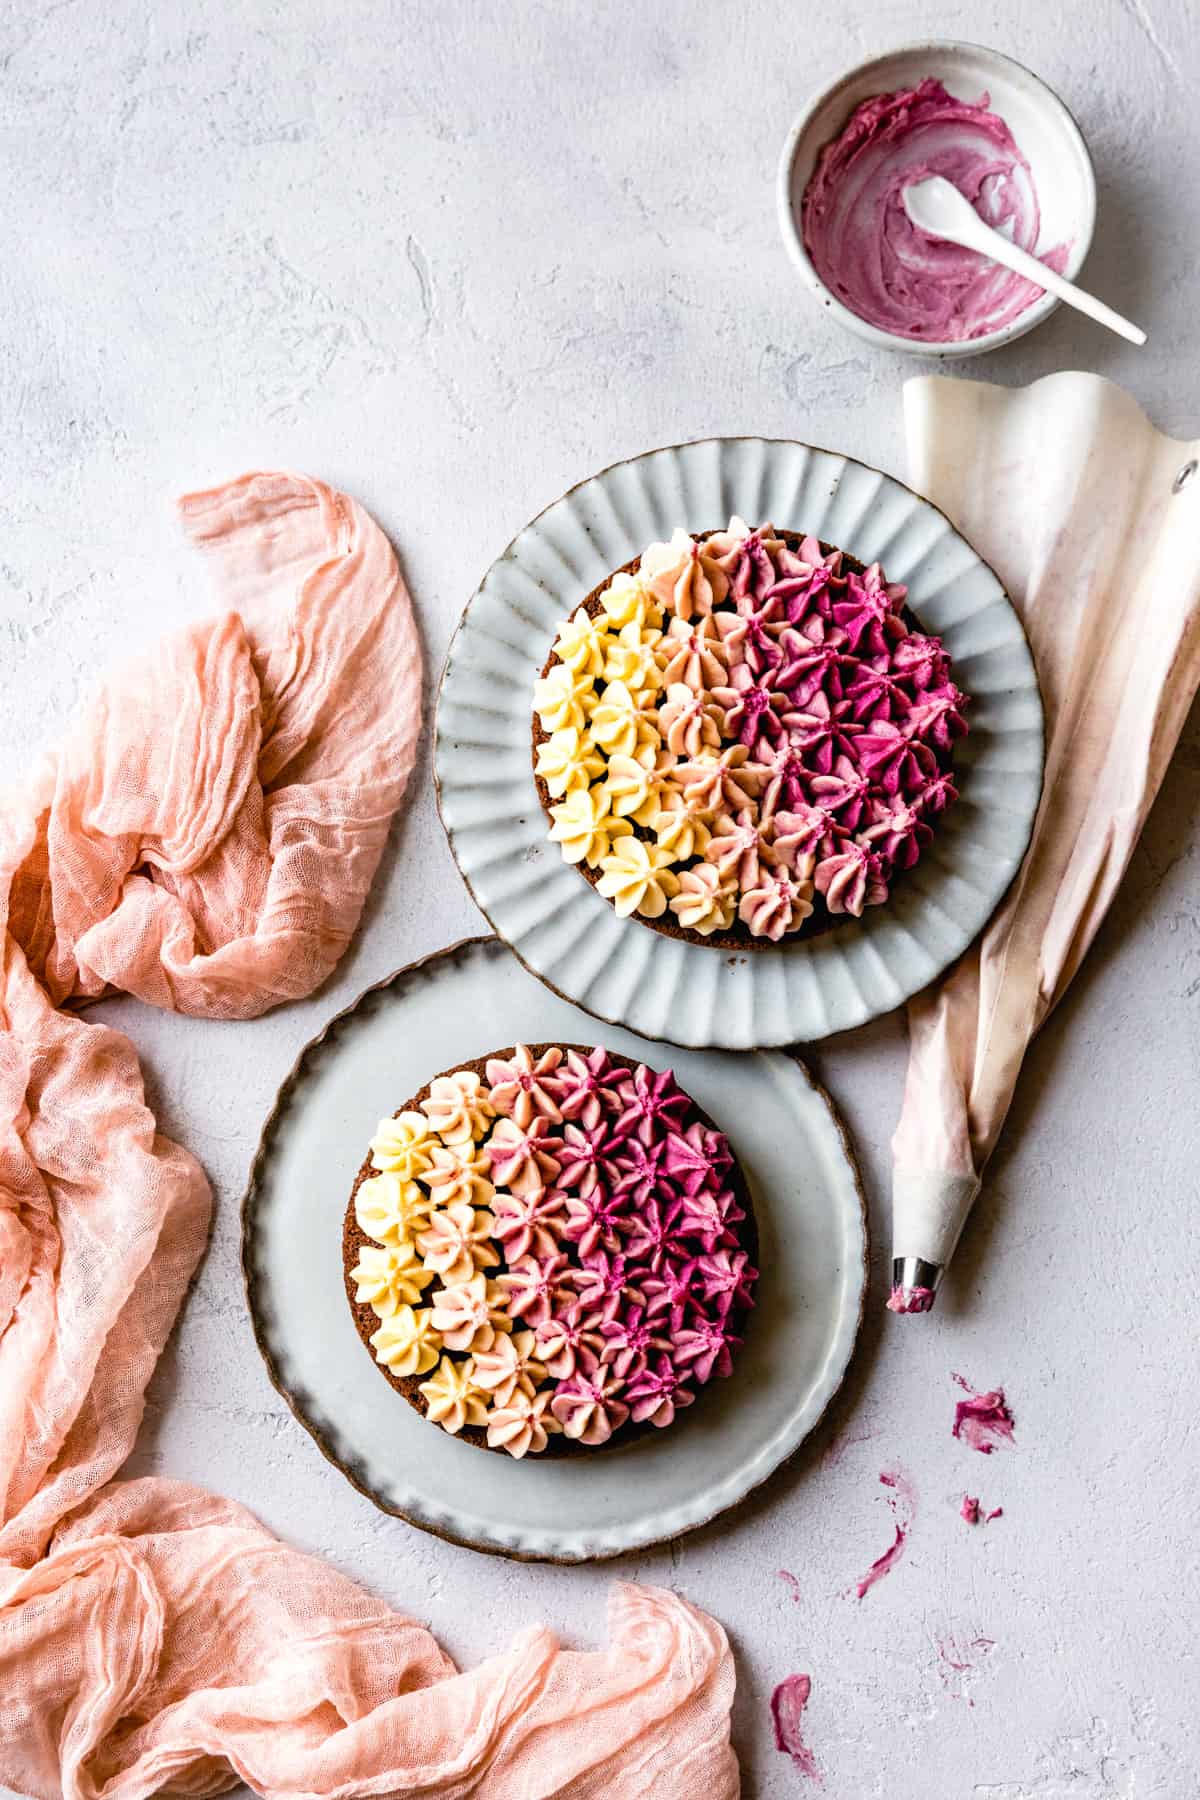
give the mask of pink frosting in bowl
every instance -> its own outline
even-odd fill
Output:
[[[992,227],[1005,231],[1074,280],[1090,247],[1096,212],[1096,180],[1086,143],[1066,106],[1044,82],[1014,59],[978,44],[928,39],[886,51],[850,69],[812,96],[788,133],[777,175],[777,211],[787,254],[827,316],[878,347],[925,352],[946,360],[972,356],[1010,342],[1047,318],[1059,302],[1034,283],[1015,279],[989,261],[913,228],[903,208],[903,187],[933,172],[954,182]]]
[[[910,221],[902,200],[905,186],[936,174],[950,180],[969,200],[983,219],[1027,250],[1036,251],[1040,228],[1040,211],[1032,173],[1005,120],[992,110],[986,93],[975,103],[957,99],[936,79],[924,79],[914,88],[869,98],[856,108],[842,132],[823,149],[801,202],[804,245],[821,280],[858,316],[891,335],[918,341],[942,342],[976,338],[1009,325],[1044,291],[973,251],[927,234]],[[1059,244],[1040,258],[1060,273],[1065,266],[1069,245]]]

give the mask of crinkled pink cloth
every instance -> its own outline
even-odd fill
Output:
[[[459,1676],[425,1629],[393,1613],[321,1563],[279,1544],[238,1505],[169,1480],[110,1481],[134,1444],[147,1383],[205,1243],[212,1197],[198,1163],[155,1132],[133,1047],[119,1034],[60,1007],[114,988],[196,1015],[244,1018],[311,991],[331,970],[352,933],[412,765],[420,721],[421,659],[408,595],[386,538],[355,502],[301,476],[255,475],[183,502],[187,530],[213,554],[232,611],[183,632],[106,684],[79,731],[0,812],[0,923],[4,924],[0,1044],[0,1780],[25,1793],[71,1799],[224,1791],[240,1777],[264,1795],[398,1794],[511,1799],[736,1796],[738,1775],[728,1740],[733,1667],[721,1628],[670,1594],[630,1586],[615,1590],[608,1652],[570,1655],[533,1627],[503,1655]]]

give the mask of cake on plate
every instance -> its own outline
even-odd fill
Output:
[[[600,585],[559,627],[533,695],[533,768],[551,839],[617,912],[689,941],[726,948],[751,948],[811,934],[881,903],[930,846],[941,814],[957,798],[952,767],[954,744],[967,731],[966,704],[939,638],[925,634],[906,606],[906,589],[834,546],[768,524],[752,529],[736,516],[727,529],[693,536],[680,529]]]
[[[353,1185],[343,1227],[344,1284],[359,1334],[393,1387],[431,1422],[474,1445],[514,1456],[587,1450],[671,1424],[713,1378],[729,1375],[755,1294],[757,1237],[749,1189],[726,1137],[673,1078],[597,1046],[515,1045],[436,1075],[379,1127]]]

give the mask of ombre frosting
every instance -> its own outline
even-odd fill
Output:
[[[371,1174],[355,1195],[355,1220],[369,1239],[351,1273],[356,1302],[369,1306],[381,1322],[370,1340],[378,1360],[399,1377],[417,1377],[426,1416],[448,1432],[482,1431],[489,1446],[518,1458],[542,1452],[556,1434],[596,1448],[628,1423],[666,1428],[708,1380],[728,1375],[758,1276],[741,1244],[746,1215],[737,1198],[732,1153],[724,1134],[709,1125],[670,1072],[625,1066],[603,1050],[517,1046],[485,1061],[484,1072],[456,1070],[435,1078],[420,1106],[381,1123],[371,1145]],[[672,579],[696,613],[725,578],[715,564],[697,555],[694,567]],[[580,629],[572,639],[574,656],[591,667],[600,655]],[[642,630],[640,601],[619,590],[617,611]]]
[[[619,914],[661,921],[706,939],[739,931],[753,939],[777,941],[798,931],[815,910],[856,916],[887,898],[894,876],[914,865],[933,837],[933,821],[956,796],[948,764],[955,741],[966,731],[965,697],[954,684],[940,640],[910,629],[902,611],[906,592],[875,564],[861,572],[808,536],[794,549],[767,524],[753,530],[736,516],[726,530],[695,539],[682,531],[645,551],[637,572],[614,576],[593,614],[583,607],[559,626],[550,667],[536,685],[534,705],[543,733],[534,764],[549,796],[550,834],[569,863],[584,864]]]

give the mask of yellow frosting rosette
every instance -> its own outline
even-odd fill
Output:
[[[631,756],[615,755],[608,760],[606,777],[599,790],[606,798],[608,807],[614,817],[629,819],[638,824],[647,825],[656,817],[660,809],[659,784],[653,769]]]
[[[599,754],[589,732],[568,728],[554,732],[538,746],[535,761],[536,773],[543,779],[552,798],[556,800],[577,789],[584,788],[603,778],[605,770],[605,759]]]
[[[360,1184],[355,1197],[355,1217],[363,1233],[380,1244],[398,1245],[410,1239],[423,1227],[432,1208],[433,1201],[414,1181],[405,1179],[398,1172],[388,1171],[369,1178]]]
[[[607,621],[602,617],[593,619],[582,606],[560,626],[553,646],[560,663],[570,669],[575,676],[592,679],[600,675],[604,669],[608,647]]]
[[[670,908],[681,927],[709,936],[717,930],[727,931],[732,927],[738,907],[738,890],[736,880],[731,874],[723,874],[712,863],[703,863],[682,872],[678,879],[678,892],[669,900]]]
[[[491,1161],[485,1154],[477,1153],[474,1138],[449,1145],[438,1145],[430,1167],[419,1179],[422,1185],[427,1187],[435,1209],[465,1201],[476,1207],[489,1206],[495,1195],[495,1189],[490,1179]],[[467,1151],[466,1157],[457,1153]]]
[[[451,1434],[456,1434],[466,1426],[483,1427],[487,1417],[486,1398],[475,1382],[473,1360],[469,1357],[460,1362],[444,1355],[430,1379],[420,1384],[419,1390],[426,1402],[428,1417]]]
[[[591,713],[590,730],[594,743],[610,756],[615,754],[634,755],[642,739],[639,733],[639,724],[652,722],[643,718],[643,698],[650,700],[653,696],[636,694],[622,681],[611,681],[604,689]]]
[[[662,625],[663,608],[639,576],[622,572],[615,575],[600,597],[600,604],[611,627],[618,631],[633,622],[641,627]]]
[[[688,806],[678,789],[668,789],[661,792],[659,809],[650,822],[659,846],[670,855],[673,862],[684,862],[695,856],[703,854],[710,840],[710,831],[708,826],[695,810]]]
[[[594,868],[610,853],[615,842],[633,832],[629,820],[614,816],[610,809],[609,796],[602,783],[589,788],[575,790],[549,809],[553,823],[549,835],[560,846],[564,859],[569,863],[586,862],[587,866]]]
[[[583,730],[595,702],[594,684],[591,677],[578,675],[563,664],[557,663],[534,684],[534,709],[544,730],[551,734],[564,729]]]
[[[614,636],[610,635],[605,639],[605,659],[602,671],[605,682],[621,681],[633,692],[654,694],[663,683],[658,658],[658,648],[662,635],[656,628],[644,628],[632,620]]]
[[[432,1271],[423,1268],[412,1243],[407,1240],[397,1245],[362,1245],[356,1265],[351,1271],[351,1278],[356,1284],[356,1302],[370,1306],[380,1319],[390,1317],[402,1305],[415,1305],[420,1302],[423,1289],[434,1279]]]
[[[679,890],[679,881],[669,866],[672,859],[666,851],[634,835],[621,840],[600,863],[602,874],[597,884],[599,893],[613,901],[618,916],[627,917],[636,912],[647,918],[658,918],[665,912],[669,901]]]
[[[481,1138],[495,1113],[486,1088],[475,1071],[462,1068],[451,1075],[438,1076],[430,1085],[429,1093],[419,1104],[444,1146],[450,1146]]]
[[[420,1112],[410,1111],[381,1121],[371,1142],[371,1165],[378,1171],[395,1173],[403,1179],[412,1180],[428,1168],[430,1157],[430,1129],[426,1119]]]
[[[432,1323],[432,1314],[429,1308],[414,1309],[411,1305],[402,1305],[390,1316],[384,1319],[379,1328],[370,1338],[377,1360],[399,1377],[403,1378],[426,1373],[437,1364],[442,1341]]]

